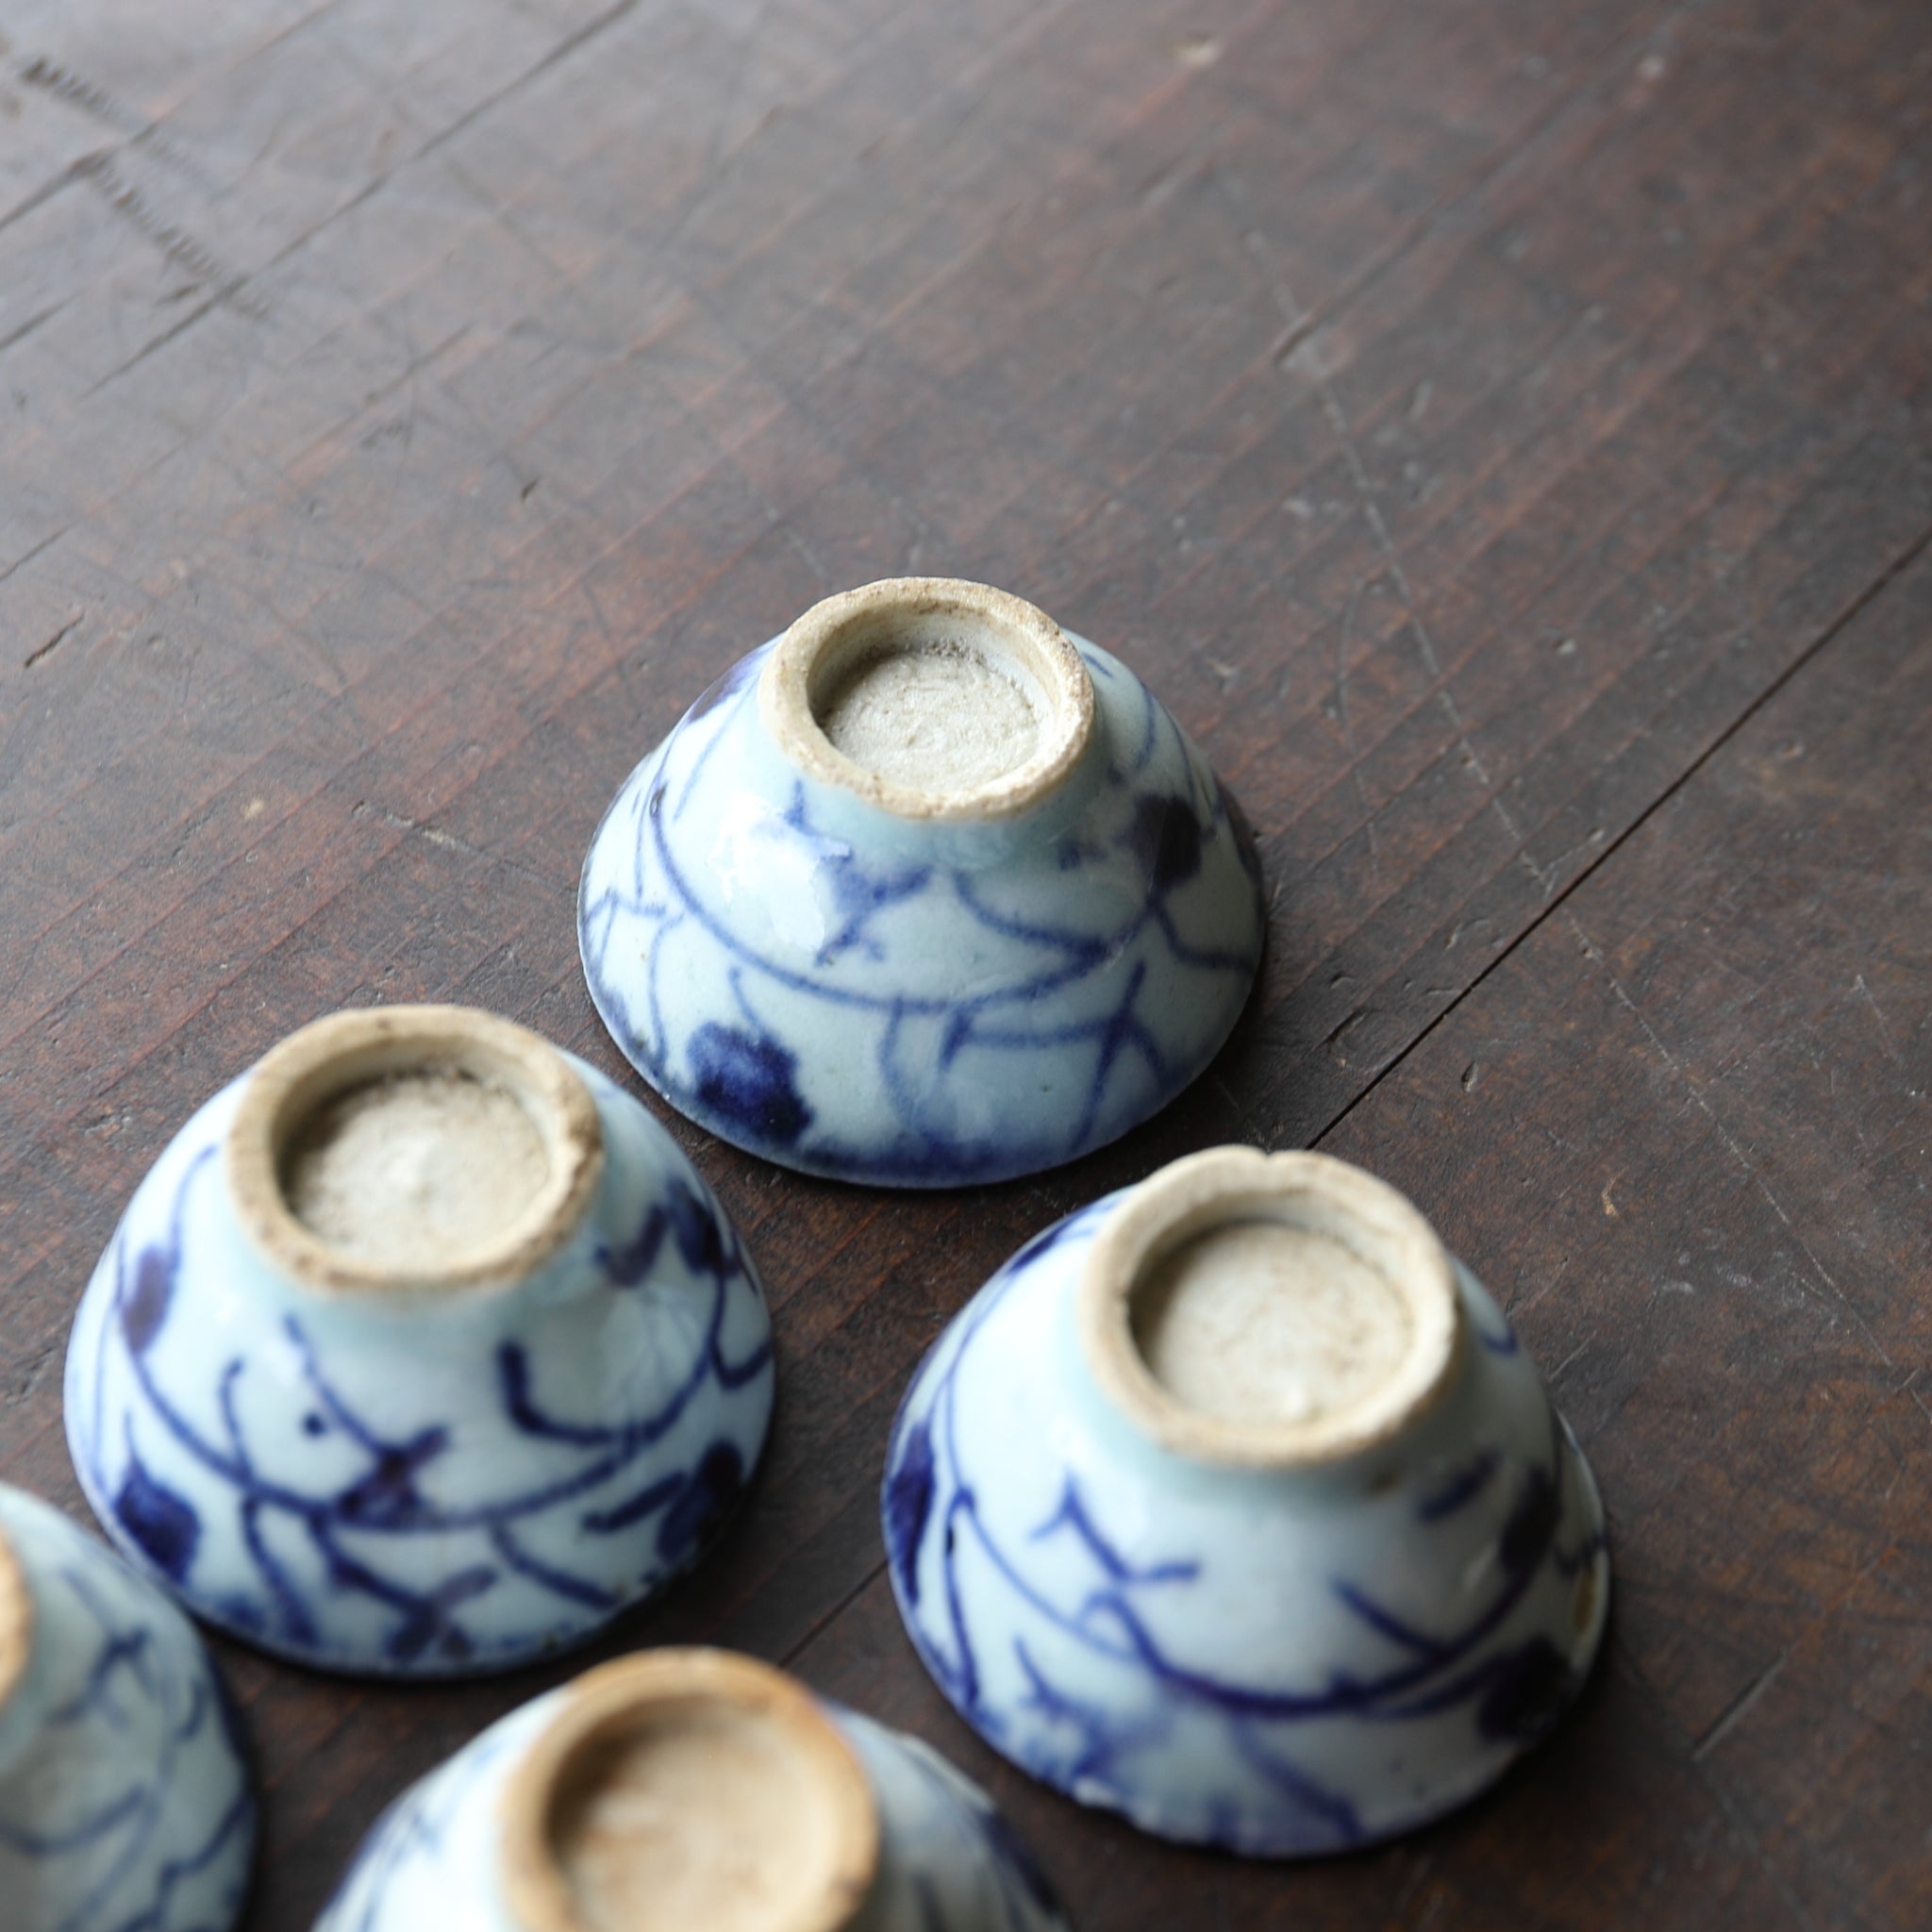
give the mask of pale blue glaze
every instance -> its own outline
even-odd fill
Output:
[[[1105,651],[1074,639],[1096,690],[1096,727],[1081,761],[1058,791],[1008,821],[905,821],[800,773],[765,729],[757,686],[771,645],[750,655],[711,688],[621,789],[591,842],[580,887],[579,942],[591,992],[614,1040],[642,1076],[677,1108],[731,1142],[794,1169],[880,1185],[945,1186],[1007,1177],[1067,1161],[1121,1135],[1164,1106],[1204,1069],[1234,1025],[1262,955],[1260,876],[1251,841],[1207,762],[1140,679]]]
[[[892,1581],[908,1634],[941,1690],[986,1740],[1036,1777],[1159,1835],[1265,1857],[1341,1851],[1408,1829],[1470,1798],[1546,1731],[1581,1685],[1602,1634],[1609,1582],[1603,1510],[1588,1466],[1494,1302],[1458,1264],[1466,1336],[1455,1379],[1440,1400],[1391,1443],[1330,1467],[1271,1473],[1187,1462],[1133,1429],[1101,1393],[1077,1341],[1073,1308],[1084,1256],[1118,1194],[1060,1222],[1013,1257],[941,1335],[911,1382],[891,1439],[882,1507]]]
[[[237,1224],[220,1150],[247,1074],[196,1112],[142,1183],[85,1292],[69,1344],[64,1398],[69,1444],[89,1502],[123,1552],[205,1617],[265,1649],[323,1668],[407,1676],[506,1669],[579,1641],[695,1560],[750,1476],[768,1431],[774,1391],[769,1316],[754,1268],[708,1187],[640,1103],[585,1064],[574,1061],[596,1103],[606,1147],[604,1177],[584,1224],[541,1271],[516,1286],[418,1297],[316,1295],[264,1261]]]
[[[1030,1854],[980,1790],[923,1743],[829,1703],[825,1709],[859,1757],[879,1809],[879,1874],[847,1932],[1065,1932],[1067,1923]],[[505,1782],[568,1695],[568,1686],[515,1710],[402,1795],[379,1819],[314,1928],[323,1932],[522,1932],[507,1910],[498,1875],[501,1840],[498,1820]]]
[[[229,1705],[195,1631],[172,1604],[67,1519],[25,1492],[0,1485],[0,1528],[25,1576],[32,1605],[32,1646],[24,1676],[0,1709],[0,1921],[12,1932],[227,1932],[245,1892],[255,1831],[255,1808]]]

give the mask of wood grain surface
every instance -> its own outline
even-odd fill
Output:
[[[572,1665],[458,1689],[388,1690],[291,1672],[221,1641],[267,1799],[255,1932],[306,1928],[358,1837],[395,1790],[502,1711],[597,1657],[664,1640],[738,1644],[934,1741],[997,1791],[1091,1932],[1169,1927],[1924,1927],[1932,1908],[1932,21],[1921,0],[19,0],[0,23],[0,1473],[84,1517],[58,1426],[60,1357],[75,1299],[131,1189],[193,1106],[287,1031],[335,1007],[414,998],[489,1006],[620,1072],[579,980],[572,909],[581,852],[610,792],[712,675],[828,591],[912,571],[1005,585],[1131,660],[1197,736],[1256,824],[1274,893],[1264,982],[1225,1053],[1174,1108],[1110,1150],[1029,1183],[910,1198],[798,1179],[668,1121],[734,1213],[774,1291],[782,1393],[764,1476],[710,1565]],[[1326,1147],[1403,1186],[1500,1295],[1553,1381],[1606,1490],[1617,1578],[1605,1662],[1559,1736],[1464,1814],[1383,1851],[1300,1868],[1170,1849],[1026,1784],[971,1739],[921,1674],[891,1610],[874,1510],[886,1426],[918,1354],[1008,1250],[1058,1214],[1187,1150],[1226,1140]]]

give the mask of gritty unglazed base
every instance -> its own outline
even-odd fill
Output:
[[[412,1271],[441,1268],[450,1256],[491,1244],[517,1222],[542,1190],[550,1166],[542,1137],[523,1103],[500,1081],[452,1066],[386,1074],[334,1097],[298,1124],[281,1161],[284,1195],[296,1219],[326,1246],[358,1261]]]
[[[226,1139],[227,1178],[242,1227],[268,1259],[302,1284],[325,1292],[452,1289],[512,1282],[541,1268],[577,1227],[595,1191],[604,1162],[601,1127],[589,1090],[562,1055],[536,1034],[475,1008],[402,1007],[351,1011],[321,1020],[282,1041],[254,1069]]]
[[[512,1914],[527,1932],[835,1932],[849,1924],[872,1884],[878,1861],[879,1822],[872,1791],[853,1749],[808,1694],[775,1670],[732,1653],[673,1649],[624,1658],[583,1676],[511,1776],[501,1804],[503,1877]]]
[[[1259,1468],[1291,1468],[1337,1460],[1392,1439],[1428,1407],[1451,1377],[1460,1340],[1459,1305],[1448,1255],[1423,1217],[1393,1188],[1347,1164],[1315,1153],[1266,1154],[1226,1146],[1177,1160],[1130,1191],[1091,1245],[1076,1311],[1089,1363],[1102,1389],[1121,1410],[1162,1445],[1198,1460]]]
[[[1259,862],[1237,808],[1175,719],[1128,666],[1005,592],[950,579],[896,579],[830,598],[722,676],[625,783],[591,841],[578,895],[578,940],[592,1000],[626,1058],[674,1107],[735,1144],[796,1170],[888,1186],[936,1187],[1001,1179],[1059,1164],[1117,1138],[1174,1097],[1222,1047],[1248,994],[1265,941]]]
[[[0,1713],[4,1713],[8,1701],[25,1675],[33,1640],[34,1620],[32,1598],[24,1569],[4,1533],[0,1530]]]
[[[881,1520],[900,1615],[940,1689],[989,1742],[1035,1778],[1161,1836],[1259,1857],[1305,1857],[1354,1849],[1414,1827],[1470,1798],[1547,1732],[1578,1691],[1601,1636],[1608,1578],[1602,1504],[1574,1441],[1497,1305],[1395,1191],[1324,1157],[1221,1148],[1185,1160],[1037,1234],[947,1326],[908,1387],[888,1449]]]
[[[1045,613],[1012,594],[960,579],[911,577],[882,580],[826,599],[800,617],[782,637],[761,674],[758,697],[766,726],[791,759],[815,780],[856,793],[885,812],[912,821],[1008,818],[1043,799],[1070,774],[1092,734],[1094,704],[1091,676],[1070,640]]]

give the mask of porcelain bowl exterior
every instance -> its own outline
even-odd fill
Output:
[[[1549,1728],[1581,1686],[1602,1633],[1609,1588],[1604,1516],[1591,1472],[1499,1309],[1470,1274],[1456,1268],[1466,1330],[1454,1377],[1439,1400],[1387,1444],[1338,1464],[1291,1472],[1187,1462],[1135,1431],[1102,1397],[1076,1342],[1073,1303],[1084,1255],[1118,1194],[1058,1223],[1012,1257],[942,1334],[910,1384],[890,1442],[882,1508],[891,1572],[903,1620],[927,1669],[964,1719],[1021,1768],[1082,1802],[1120,1811],[1150,1833],[1262,1857],[1339,1852],[1418,1826],[1476,1793]]]
[[[924,1744],[829,1703],[824,1709],[858,1754],[879,1810],[880,1856],[876,1880],[846,1932],[1063,1932],[1067,1923],[1028,1851],[980,1790]],[[401,1796],[377,1822],[315,1927],[323,1932],[521,1932],[507,1910],[497,1874],[503,1790],[517,1763],[569,1694],[567,1686],[515,1710]]]
[[[901,820],[798,771],[769,734],[757,701],[768,644],[714,685],[624,785],[591,841],[579,893],[579,942],[591,993],[616,1043],[646,1080],[684,1113],[739,1147],[809,1173],[889,1186],[947,1186],[1006,1178],[1070,1160],[1123,1134],[1163,1107],[1204,1070],[1235,1024],[1262,955],[1261,881],[1252,843],[1210,769],[1165,708],[1118,659],[1074,639],[1096,691],[1095,730],[1078,765],[1057,791],[1012,819],[969,823]]]
[[[774,1395],[769,1314],[753,1265],[706,1185],[644,1108],[591,1068],[575,1062],[597,1107],[607,1156],[599,1190],[582,1224],[544,1268],[518,1285],[414,1296],[325,1295],[295,1286],[270,1267],[239,1228],[220,1154],[246,1074],[195,1113],[142,1183],[87,1289],[70,1340],[64,1398],[69,1442],[88,1500],[121,1550],[209,1621],[263,1648],[319,1668],[393,1675],[436,1675],[509,1668],[578,1642],[694,1561],[742,1490],[764,1444]]]
[[[230,1706],[195,1631],[174,1605],[66,1518],[24,1491],[0,1485],[0,1528],[27,1583],[35,1632],[25,1674],[0,1709],[0,1916],[11,1932],[226,1932],[242,1906],[257,1817]]]

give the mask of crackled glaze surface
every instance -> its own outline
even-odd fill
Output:
[[[1268,1857],[1341,1851],[1414,1826],[1470,1797],[1546,1730],[1579,1688],[1602,1632],[1608,1580],[1602,1509],[1591,1474],[1499,1309],[1465,1269],[1455,1269],[1468,1337],[1453,1384],[1394,1441],[1338,1464],[1295,1470],[1213,1468],[1181,1459],[1138,1434],[1102,1398],[1077,1345],[1072,1310],[1084,1256],[1120,1194],[1048,1228],[1000,1270],[938,1341],[908,1389],[890,1445],[882,1507],[893,1585],[908,1634],[944,1694],[990,1743],[1041,1780],[1161,1835]]]
[[[859,1757],[878,1808],[881,1851],[876,1877],[845,1932],[1066,1932],[1066,1921],[1027,1850],[980,1790],[925,1745],[841,1707],[827,1705],[827,1712]],[[499,1812],[511,1772],[570,1694],[566,1687],[514,1711],[396,1800],[372,1831],[316,1926],[316,1932],[414,1932],[430,1924],[450,1932],[515,1932],[498,1882]]]
[[[256,1810],[229,1706],[198,1637],[178,1610],[113,1555],[53,1509],[21,1491],[0,1485],[0,1530],[31,1598],[32,1637],[26,1670],[0,1707],[0,1919],[11,1932],[226,1932],[247,1889]]]
[[[932,824],[899,820],[805,775],[783,757],[761,722],[757,689],[771,645],[750,655],[709,690],[622,788],[590,847],[579,897],[579,943],[593,1001],[625,1057],[676,1108],[737,1145],[804,1171],[889,1185],[939,1186],[1005,1177],[1066,1161],[1115,1138],[1157,1111],[1201,1072],[1232,1028],[1260,960],[1262,925],[1257,861],[1226,793],[1166,709],[1127,668],[1094,645],[1074,640],[1096,694],[1093,738],[1073,774],[1040,806],[1008,823]]]
[[[692,1562],[737,1499],[762,1448],[774,1398],[769,1317],[753,1266],[702,1179],[637,1102],[593,1070],[574,1062],[594,1099],[606,1147],[605,1174],[585,1222],[541,1271],[516,1286],[427,1298],[332,1297],[299,1289],[269,1268],[238,1228],[219,1154],[247,1074],[196,1112],[142,1182],[93,1274],[75,1324],[66,1370],[66,1424],[75,1463],[94,1511],[123,1552],[209,1620],[267,1649],[325,1668],[426,1675],[509,1666],[578,1641]]]

